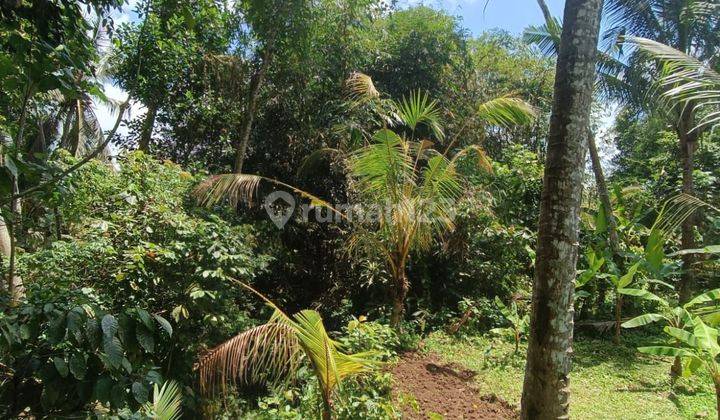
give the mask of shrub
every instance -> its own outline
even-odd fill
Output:
[[[192,369],[195,354],[237,331],[256,324],[251,317],[257,303],[227,280],[232,277],[251,282],[267,265],[271,258],[259,253],[254,228],[246,225],[232,225],[220,217],[206,215],[185,201],[195,181],[192,176],[170,162],[158,162],[137,152],[122,158],[119,172],[101,162],[92,162],[75,173],[63,186],[65,196],[57,202],[64,224],[65,235],[46,249],[19,255],[18,269],[27,286],[26,301],[4,315],[0,353],[12,379],[0,384],[1,397],[15,400],[10,406],[20,410],[29,406],[33,414],[66,413],[98,399],[114,409],[127,405],[135,410],[157,378],[171,377],[181,383],[187,396],[191,397]],[[101,327],[97,342],[88,335],[87,325],[101,326],[107,315],[117,320],[116,343]],[[81,357],[85,362],[87,371],[81,380],[72,372],[79,369]],[[192,409],[195,399],[186,397],[186,408]],[[172,337],[162,330],[173,328]],[[105,389],[110,395],[109,401],[104,398]]]

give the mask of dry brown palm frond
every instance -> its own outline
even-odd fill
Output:
[[[277,322],[271,322],[244,332],[212,349],[205,354],[193,368],[199,372],[200,388],[202,393],[206,395],[213,395],[218,384],[224,392],[226,384],[241,385],[254,385],[275,384],[296,370],[299,364],[301,353],[301,349],[296,334],[291,326]]]
[[[370,76],[360,72],[353,72],[346,81],[346,87],[348,90],[348,96],[354,99],[369,98],[380,98],[380,93],[376,88]]]
[[[217,204],[224,199],[228,199],[231,206],[235,207],[241,202],[252,205],[260,183],[263,178],[255,175],[239,174],[224,174],[211,176],[196,187],[193,194],[197,199],[200,205],[209,207]]]

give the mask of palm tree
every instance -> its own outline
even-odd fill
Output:
[[[660,76],[656,83],[656,87],[660,90],[666,106],[671,109],[676,108],[693,107],[693,112],[701,117],[693,130],[715,129],[720,123],[720,72],[713,69],[710,62],[702,61],[694,57],[665,44],[641,37],[625,37],[626,42],[637,45],[640,49],[662,65]],[[720,3],[716,7],[720,13]]]
[[[720,43],[720,6],[717,0],[696,1],[676,0],[607,0],[606,10],[610,25],[605,38],[610,40],[627,35],[647,38],[664,44],[701,61],[710,60],[716,57]],[[680,155],[683,171],[682,193],[694,196],[694,156],[702,130],[697,127],[697,107],[693,100],[687,101],[687,106],[677,107],[667,114],[668,121],[674,128],[679,140]],[[631,64],[631,71],[624,76],[631,88],[622,99],[648,109],[664,111],[653,102],[647,94],[647,88],[662,75],[663,65],[662,61],[647,60],[643,54],[633,50],[627,57],[627,62]],[[690,299],[694,285],[694,275],[691,269],[694,259],[691,253],[683,256],[684,268],[678,289],[681,303],[685,303]],[[690,217],[682,224],[682,249],[692,249],[697,248],[695,241],[695,217]]]
[[[564,24],[558,55],[554,97],[542,195],[532,301],[532,308],[526,367],[521,406],[521,419],[567,418],[569,405],[569,378],[573,332],[573,306],[578,246],[578,228],[587,135],[595,74],[597,44],[599,35],[602,0],[568,0],[565,5]]]
[[[313,310],[303,310],[291,317],[287,315],[268,299],[248,285],[238,282],[243,287],[260,296],[275,312],[267,323],[241,333],[207,352],[194,367],[200,374],[200,386],[203,393],[212,394],[219,383],[222,393],[227,391],[225,384],[230,383],[237,385],[260,384],[275,384],[295,373],[303,360],[303,356],[310,365],[320,385],[322,404],[322,419],[331,419],[332,395],[345,378],[370,371],[376,363],[370,357],[373,353],[347,354],[342,352],[338,343],[329,337],[319,313]]]
[[[594,134],[589,127],[588,132],[588,143],[591,164],[600,201],[606,217],[609,243],[612,254],[617,265],[622,269],[623,265],[619,256],[620,248],[619,237],[617,231],[617,223],[614,213],[612,204]],[[538,0],[538,4],[542,11],[545,19],[545,25],[531,26],[524,31],[524,38],[527,43],[534,44],[546,55],[557,58],[562,30],[562,22],[551,15],[548,7],[544,0]],[[604,51],[598,49],[597,54],[599,64],[596,68],[597,73],[595,87],[596,96],[600,98],[611,96],[615,93],[623,92],[628,89],[624,82],[619,77],[625,69],[625,64],[616,59]]]
[[[93,35],[94,44],[100,55],[93,64],[94,74],[89,74],[76,70],[74,76],[74,84],[82,89],[62,93],[56,90],[50,92],[46,94],[49,100],[55,104],[53,108],[48,114],[40,117],[37,137],[28,142],[28,147],[31,152],[37,152],[46,153],[53,141],[57,140],[57,145],[66,150],[75,157],[81,157],[93,151],[105,138],[104,133],[94,109],[101,105],[108,107],[113,113],[117,112],[120,106],[119,102],[107,97],[100,88],[101,84],[108,81],[112,72],[111,61],[111,46],[100,22],[97,21]]]
[[[432,140],[416,138],[425,128],[427,135],[439,143],[446,141],[437,102],[420,92],[415,92],[399,101],[384,98],[375,87],[370,76],[355,72],[346,83],[350,91],[351,107],[367,106],[384,128],[367,134],[369,144],[355,150],[321,149],[306,159],[315,161],[318,154],[335,153],[346,157],[351,183],[363,204],[386,210],[378,212],[376,224],[369,229],[361,224],[355,224],[355,233],[350,240],[350,249],[380,256],[386,263],[391,276],[392,309],[390,322],[393,327],[399,328],[409,287],[406,269],[413,251],[426,251],[446,234],[454,229],[452,210],[462,192],[462,178],[457,170],[457,164],[464,156],[475,156],[481,167],[491,171],[491,161],[477,144],[458,151],[453,149],[463,129],[444,148],[444,153],[435,150]],[[202,204],[213,205],[227,197],[234,206],[240,201],[251,202],[261,182],[268,182],[291,190],[312,201],[316,205],[328,208],[350,223],[352,218],[334,209],[330,204],[308,193],[281,182],[255,175],[239,174],[225,174],[212,177],[198,187],[195,193]],[[477,106],[476,116],[488,125],[503,127],[530,123],[536,115],[535,109],[520,99],[507,96],[493,99]]]

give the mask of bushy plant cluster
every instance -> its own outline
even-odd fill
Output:
[[[198,353],[233,333],[254,323],[249,314],[257,304],[233,283],[233,278],[249,282],[266,267],[271,258],[258,252],[254,230],[246,225],[231,224],[217,216],[207,216],[194,210],[187,200],[195,179],[171,162],[162,163],[141,154],[131,154],[122,158],[120,170],[95,161],[74,174],[64,187],[74,192],[58,204],[64,225],[63,239],[38,252],[22,254],[18,258],[19,272],[25,281],[27,300],[2,315],[2,339],[0,346],[5,366],[0,393],[9,416],[29,406],[33,413],[58,413],[71,412],[95,401],[114,408],[135,407],[146,400],[152,385],[171,377],[186,385],[185,392],[190,395],[194,376],[192,366]]]

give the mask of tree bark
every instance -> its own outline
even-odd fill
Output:
[[[390,322],[391,327],[399,331],[400,329],[404,314],[404,304],[409,288],[409,284],[403,265],[399,269],[400,272],[398,276],[395,280],[395,290],[393,294],[393,305]]]
[[[251,134],[255,116],[257,109],[257,104],[260,91],[264,81],[265,76],[272,58],[272,54],[270,48],[266,47],[262,57],[262,62],[258,70],[253,75],[250,82],[250,87],[245,115],[240,132],[241,134],[236,145],[236,153],[234,167],[234,173],[242,173],[246,153]]]
[[[720,420],[720,375],[715,374],[713,377],[716,395],[716,404],[718,419]]]
[[[141,134],[139,145],[138,149],[144,153],[148,153],[157,114],[158,107],[155,103],[151,103],[147,105],[147,112],[144,120],[142,125]]]
[[[682,163],[682,193],[695,196],[693,170],[694,172],[694,156],[697,146],[697,132],[690,132],[693,128],[693,124],[694,120],[691,106],[688,104],[681,117],[681,121],[676,130],[680,141],[680,155]],[[693,270],[693,265],[695,261],[695,257],[692,253],[682,256],[683,264],[683,269],[678,290],[680,305],[688,302],[692,297],[695,284],[695,278]],[[681,226],[681,245],[682,249],[694,249],[698,247],[695,240],[695,234],[696,216],[693,214],[685,219]]]
[[[531,325],[521,406],[521,419],[548,419],[567,418],[569,406],[569,377],[572,349],[574,284],[578,251],[579,227],[579,216],[592,96],[602,0],[566,0],[564,23],[557,65],[552,117],[550,127],[539,223],[538,244],[532,305]]]
[[[548,23],[552,21],[552,16],[548,7],[545,1],[543,0],[538,0],[538,3],[546,22]]]

